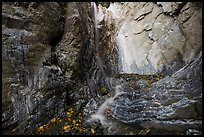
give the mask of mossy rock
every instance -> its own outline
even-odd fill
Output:
[[[98,93],[99,91],[99,95],[100,94],[103,96],[108,94],[109,92],[110,94],[110,91],[107,87],[103,86],[101,88],[100,86]]]
[[[157,81],[165,77],[161,74],[155,75],[147,75],[133,74],[129,74],[123,73],[125,74],[121,74],[115,75],[115,78],[122,78],[129,82],[131,81],[132,82],[137,82],[139,80],[143,80],[141,79],[149,81],[149,83],[152,83]]]

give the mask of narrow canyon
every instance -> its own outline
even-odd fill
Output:
[[[202,135],[202,2],[197,2],[2,2],[2,135],[113,135]]]

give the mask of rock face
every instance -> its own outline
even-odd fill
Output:
[[[105,84],[104,86],[110,90],[106,95],[99,95],[88,103],[84,111],[87,115],[91,115],[88,121],[91,122],[95,121],[101,123],[106,130],[103,134],[129,134],[128,132],[135,134],[145,134],[131,129],[132,126],[148,130],[148,134],[202,134],[202,98],[202,47],[202,13],[201,15],[202,8],[200,3],[176,3],[172,2],[168,3],[136,2],[123,2],[125,3],[113,2],[107,9],[99,4],[97,13],[98,29],[100,30],[105,29],[109,26],[113,26],[114,34],[101,31],[100,42],[105,43],[103,37],[109,33],[110,37],[113,41],[111,45],[113,45],[112,49],[116,50],[116,56],[112,62],[118,65],[118,68],[112,68],[114,75],[106,75],[105,80],[101,79]],[[163,74],[162,78],[157,74]],[[111,55],[106,55],[107,59]],[[109,44],[112,42],[109,39]],[[104,53],[104,50],[99,51]],[[126,124],[124,126],[121,122]],[[112,18],[108,21],[109,17]],[[108,45],[104,44],[102,46]]]
[[[2,55],[3,73],[2,77],[3,99],[2,103],[3,109],[2,117],[3,129],[16,127],[13,125],[18,125],[19,131],[31,124],[27,123],[42,123],[54,115],[57,115],[64,110],[64,99],[65,93],[63,81],[62,70],[54,63],[52,63],[54,59],[52,56],[52,49],[56,42],[60,40],[63,32],[63,7],[57,3],[18,3],[3,3],[2,8],[2,38],[3,42],[2,47]],[[43,118],[42,115],[47,115],[48,117]],[[47,59],[50,61],[46,63]]]
[[[107,9],[99,4],[97,11],[95,11],[96,20],[94,21],[96,22],[95,26],[99,36],[96,39],[96,46],[95,44],[97,51],[96,51],[98,54],[98,58],[100,58],[102,67],[106,76],[108,76],[112,75],[117,72],[117,47],[115,41],[115,24],[114,24],[112,15],[110,11],[106,10]]]
[[[143,87],[137,90],[136,90],[130,86],[126,86],[124,85],[122,90],[125,92],[116,98],[112,103],[112,107],[113,117],[125,123],[131,123],[135,125],[140,126],[151,129],[153,134],[159,134],[154,131],[160,129],[161,130],[166,131],[166,134],[184,134],[187,130],[192,128],[198,130],[196,131],[201,131],[202,123],[202,87],[201,85],[202,81],[200,78],[202,74],[202,54],[201,52],[196,60],[177,71],[172,75],[164,78],[152,84],[152,87],[148,88]],[[138,82],[135,83],[139,84]]]
[[[116,27],[116,42],[118,49],[120,60],[118,64],[120,68],[120,72],[128,73],[147,74],[155,74],[164,71],[170,72],[179,68],[184,65],[192,61],[195,56],[201,51],[202,39],[202,16],[201,12],[200,3],[188,3],[180,2],[182,3],[170,2],[159,2],[155,3],[151,2],[143,2],[139,3],[135,2],[119,3],[112,3],[108,9],[113,13],[114,23]]]
[[[94,54],[95,50],[94,43],[94,27],[92,17],[93,15],[90,3],[77,3],[73,2],[75,3],[67,3],[66,10],[65,24],[64,33],[62,39],[58,45],[56,47],[56,55],[58,62],[59,66],[62,68],[67,81],[70,85],[69,92],[69,98],[75,101],[79,100],[79,98],[86,98],[86,99],[90,98],[87,82],[86,82],[89,72],[94,61]],[[86,8],[89,7],[88,9]]]
[[[92,124],[100,129],[97,134],[196,134],[202,134],[202,40],[202,7],[201,3],[193,2],[122,2],[106,3],[100,2],[95,4],[94,2],[70,2],[66,3],[60,2],[2,2],[2,128],[3,134],[23,134],[27,129],[31,129],[48,122],[51,118],[61,116],[67,105],[72,104],[76,106],[77,111],[83,111],[86,120],[84,124]]]
[[[2,4],[2,63],[3,67],[2,78],[3,97],[2,104],[3,109],[2,116],[2,126],[4,134],[11,134],[11,130],[15,129],[16,133],[24,131],[27,128],[32,128],[47,122],[51,117],[60,116],[63,112],[67,103],[71,102],[69,96],[74,80],[83,79],[86,71],[90,66],[93,57],[93,53],[90,48],[93,44],[93,34],[91,20],[88,20],[91,15],[90,10],[86,9],[89,5],[89,3],[70,3],[44,2],[40,3],[30,2],[8,2]],[[69,81],[73,78],[72,82]],[[84,56],[85,53],[88,56]]]

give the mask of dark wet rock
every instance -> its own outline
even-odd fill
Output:
[[[201,74],[202,68],[202,51],[198,56],[192,63],[188,64],[184,67],[177,71],[172,75],[164,78],[154,83],[153,82],[153,87],[149,90],[143,87],[143,91],[135,90],[130,90],[130,89],[126,91],[115,99],[111,106],[112,106],[113,117],[122,122],[127,123],[139,124],[143,127],[158,129],[163,129],[167,131],[176,131],[180,133],[184,133],[185,129],[193,127],[197,130],[201,131],[202,123],[202,118],[201,114],[202,106],[202,84],[199,78]]]
[[[94,10],[94,3],[84,2],[2,2],[2,105],[2,126],[3,134],[35,134],[26,131],[33,128],[44,124],[54,117],[61,117],[67,105],[75,105],[75,116],[83,111],[84,118],[83,125],[89,127],[89,131],[83,133],[90,135],[94,134],[131,135],[151,135],[166,134],[193,135],[202,134],[202,45],[202,17],[202,3],[182,2],[171,2],[167,3],[159,2],[116,2],[112,3],[106,2],[97,2]],[[62,125],[57,125],[52,134],[63,134],[72,135],[71,131],[61,132]],[[92,121],[87,121],[96,113],[99,118]],[[44,134],[50,134],[49,130]],[[127,54],[128,58],[124,59]]]
[[[51,56],[51,40],[55,37],[57,37],[59,33],[63,32],[63,22],[59,20],[63,17],[63,8],[57,3],[23,3],[3,3],[2,8],[2,14],[3,18],[2,27],[2,37],[3,41],[2,46],[3,79],[2,83],[3,89],[3,102],[2,125],[5,130],[13,122],[18,122],[19,131],[24,131],[28,124],[27,119],[31,113],[35,114],[34,121],[45,115],[57,115],[64,109],[63,102],[64,90],[62,78],[60,75],[61,69],[57,66],[49,66],[51,67],[42,66],[43,61]],[[38,108],[36,113],[34,110]],[[45,96],[48,94],[52,96]],[[10,122],[6,119],[12,120]],[[29,121],[31,122],[33,125],[33,121]]]
[[[99,5],[100,4],[104,7],[108,8],[110,6],[110,2],[96,2],[96,5]]]
[[[93,36],[91,19],[88,21],[89,16],[91,16],[91,12],[87,8],[90,3],[70,3],[44,2],[40,3],[30,2],[12,2],[8,3],[3,3],[2,8],[2,63],[3,67],[2,84],[3,91],[2,96],[3,96],[2,105],[3,106],[2,119],[3,132],[17,127],[18,128],[17,132],[23,133],[25,129],[35,127],[45,123],[52,117],[62,115],[66,105],[72,102],[72,96],[74,100],[78,100],[78,98],[87,98],[89,96],[89,88],[80,83],[79,80],[84,81],[86,73],[89,69],[92,62],[93,52],[91,52],[93,45]],[[61,59],[59,54],[63,54],[65,52],[69,52],[66,57],[66,60]],[[84,103],[84,99],[82,102],[79,102],[79,106]],[[62,46],[63,51],[58,52]],[[66,8],[68,7],[72,7],[74,9]],[[64,60],[66,64],[62,64]],[[11,126],[15,124],[15,127]]]

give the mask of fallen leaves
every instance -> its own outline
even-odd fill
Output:
[[[95,132],[95,131],[92,127],[91,129],[91,133],[94,134]]]
[[[43,128],[43,126],[41,126],[40,125],[39,130],[42,130]]]
[[[71,127],[68,125],[66,126],[64,126],[63,129],[65,130]]]
[[[88,134],[86,133],[90,134],[94,134],[96,133],[94,129],[93,128],[83,127],[82,124],[83,119],[83,115],[80,111],[77,116],[76,113],[74,116],[75,110],[73,107],[69,107],[67,110],[69,111],[65,112],[66,118],[67,116],[66,120],[67,120],[64,125],[64,132],[69,133],[71,133],[73,135]]]
[[[69,125],[63,127],[64,132],[70,132],[71,130],[71,126]]]
[[[83,114],[81,112],[77,114],[76,113],[74,107],[69,106],[66,112],[62,114],[64,114],[64,115],[62,119],[60,118],[55,118],[57,117],[52,118],[48,124],[45,124],[37,128],[37,132],[41,132],[47,129],[52,125],[52,126],[56,126],[54,125],[59,122],[63,122],[65,123],[61,123],[61,132],[65,133],[63,134],[80,135],[90,134],[94,134],[97,132],[94,129],[94,128],[83,127],[82,123],[83,119]]]
[[[76,120],[74,120],[72,121],[74,125],[76,124]]]
[[[78,127],[80,125],[78,123],[74,125]]]
[[[48,128],[48,124],[44,124],[46,125],[43,125],[37,128],[37,131],[40,132],[41,132]]]
[[[58,119],[55,118],[51,119],[51,123],[55,123],[57,120]]]

